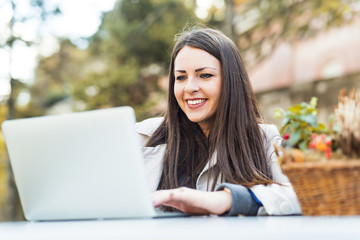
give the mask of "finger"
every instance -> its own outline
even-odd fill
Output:
[[[172,207],[181,210],[182,212],[198,214],[208,214],[210,213],[206,210],[205,209],[196,207],[191,204],[191,202],[184,201],[180,200],[181,201],[174,200],[170,200],[168,201],[163,203],[162,205]]]
[[[184,204],[190,205],[196,207],[201,207],[202,205],[203,199],[203,195],[206,195],[206,192],[203,192],[183,187],[171,192],[169,198],[171,201],[175,201],[180,202]]]
[[[181,198],[183,196],[182,194],[180,195],[176,193],[182,193],[186,192],[191,189],[185,187],[182,187],[175,189],[159,190],[152,193],[151,197],[153,201],[158,202],[163,202],[170,201],[172,198],[173,200],[174,195]]]
[[[176,202],[169,202],[162,205],[172,207],[178,209],[183,212],[187,213],[198,214],[207,215],[205,214],[211,214],[205,209],[194,207],[193,206],[182,203]]]
[[[173,193],[174,190],[160,190],[155,192],[151,194],[151,196],[154,207],[157,207],[164,204],[165,203],[171,201],[171,200]]]
[[[192,196],[189,193],[193,192],[191,190],[185,187],[183,187],[176,189],[164,190],[160,190],[153,193],[151,197],[153,202],[154,207],[157,207],[161,205],[175,207],[182,210],[184,205],[191,205],[191,200]]]

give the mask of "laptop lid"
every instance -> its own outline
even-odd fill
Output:
[[[24,213],[27,220],[53,220],[76,219],[150,217],[156,214],[150,200],[149,190],[146,181],[139,140],[135,128],[135,115],[132,107],[117,107],[119,108],[104,109],[52,116],[38,117],[5,121],[2,125],[10,160]]]

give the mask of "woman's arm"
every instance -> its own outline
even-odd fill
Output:
[[[152,194],[152,198],[154,207],[158,207],[162,205],[176,208],[182,211],[187,213],[200,214],[215,214],[219,215],[224,214],[230,211],[232,204],[232,197],[230,192],[223,190],[212,192],[201,191],[184,187],[179,188],[167,190],[161,190],[157,191]]]

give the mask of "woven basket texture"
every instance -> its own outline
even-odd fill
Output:
[[[320,162],[290,163],[282,165],[283,172],[287,175],[295,190],[302,208],[303,215],[309,215],[313,216],[322,215],[360,215],[360,160],[330,160],[332,161]]]

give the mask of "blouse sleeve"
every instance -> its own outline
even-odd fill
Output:
[[[245,187],[240,185],[228,183],[223,183],[215,190],[218,191],[222,190],[225,188],[229,189],[231,191],[232,199],[232,205],[230,211],[224,214],[224,216],[234,216],[238,215],[253,216],[257,215],[258,210],[260,206],[259,205],[252,196],[248,188]]]
[[[273,143],[280,145],[282,140],[282,139],[277,129],[274,125],[261,125],[264,133],[264,143],[268,158],[270,161],[270,168],[272,173],[273,179],[276,183],[267,185],[256,185],[251,188],[251,190],[257,198],[264,205],[259,208],[258,215],[284,215],[301,214],[301,208],[299,203],[295,192],[291,184],[286,176],[282,172],[277,160],[277,157],[274,151]]]

